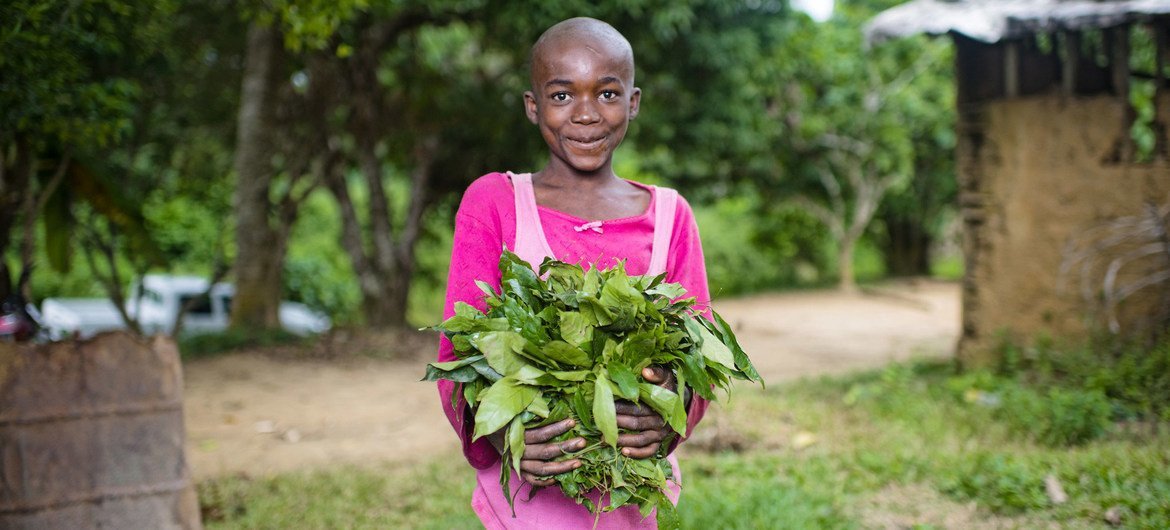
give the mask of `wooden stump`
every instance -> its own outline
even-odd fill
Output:
[[[167,338],[142,339],[116,331],[87,340],[35,345],[0,344],[0,529],[110,528],[121,529],[193,529],[201,527],[197,497],[188,471],[185,457],[181,367],[177,347]]]

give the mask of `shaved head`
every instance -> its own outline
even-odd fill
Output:
[[[585,17],[578,17],[565,20],[554,25],[545,31],[533,46],[530,53],[530,79],[534,80],[538,77],[535,72],[548,59],[548,55],[564,50],[566,46],[587,48],[597,53],[618,57],[624,60],[628,66],[628,81],[632,86],[634,78],[634,59],[632,47],[624,36],[609,24],[596,19]]]

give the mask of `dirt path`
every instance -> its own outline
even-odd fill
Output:
[[[185,364],[188,453],[195,480],[220,475],[242,473],[252,476],[338,464],[409,460],[456,453],[459,445],[442,414],[434,385],[418,382],[427,351],[414,360],[384,361],[348,358],[340,362],[279,360],[251,352]],[[920,282],[887,287],[864,295],[847,295],[824,291],[767,295],[716,302],[715,307],[737,330],[737,334],[763,376],[770,382],[866,368],[912,357],[951,355],[959,328],[958,285],[945,283]]]

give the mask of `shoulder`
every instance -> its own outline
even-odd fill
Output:
[[[473,202],[482,202],[485,200],[495,200],[501,198],[511,199],[513,195],[510,180],[506,174],[501,172],[492,172],[479,177],[468,186],[464,192],[463,196],[462,203]]]
[[[506,173],[494,172],[479,177],[466,188],[460,201],[457,215],[474,217],[482,221],[487,221],[505,215],[514,215],[514,196],[510,181]]]
[[[689,203],[683,195],[678,190],[664,186],[655,186],[656,200],[673,195],[674,209],[674,219],[676,228],[682,224],[692,223],[694,218],[693,211]]]

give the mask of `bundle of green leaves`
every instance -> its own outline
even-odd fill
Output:
[[[459,407],[459,398],[465,399],[474,413],[474,440],[505,429],[501,484],[511,503],[510,469],[519,470],[526,430],[573,418],[576,426],[553,441],[584,437],[587,446],[562,458],[579,458],[583,466],[555,477],[563,493],[596,514],[636,502],[644,517],[656,508],[660,528],[678,527],[677,513],[664,493],[673,470],[664,455],[669,443],[664,442],[658,454],[648,459],[632,459],[617,450],[618,429],[614,399],[644,404],[656,411],[676,434],[684,435],[687,424],[686,407],[679,393],[644,380],[639,375],[644,367],[658,365],[673,371],[679,389],[688,388],[705,399],[716,400],[715,389],[729,391],[732,378],[760,382],[760,377],[725,321],[712,311],[712,319],[703,318],[680,284],[664,283],[665,276],[628,276],[622,265],[606,270],[589,269],[547,258],[541,265],[539,277],[529,264],[505,250],[500,260],[501,286],[498,294],[485,282],[476,282],[486,296],[487,313],[465,303],[456,303],[455,315],[435,327],[451,340],[458,360],[427,365],[425,381],[445,379],[461,384],[461,390],[452,395],[452,406]]]

